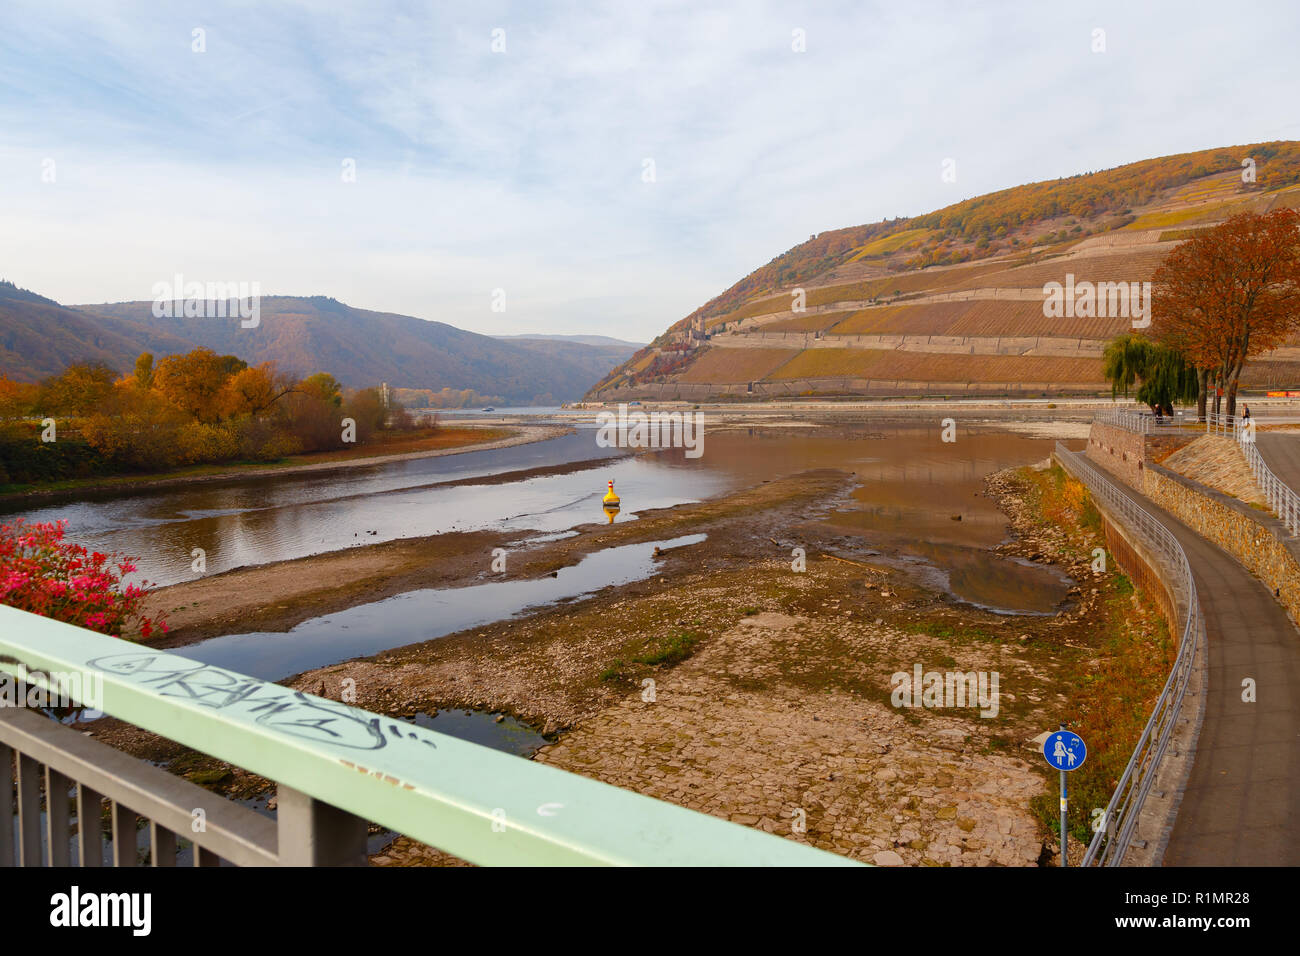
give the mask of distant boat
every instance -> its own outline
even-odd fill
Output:
[[[495,411],[495,407],[489,406],[482,409],[483,412],[491,412]]]

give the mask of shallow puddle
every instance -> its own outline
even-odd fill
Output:
[[[944,577],[944,588],[959,600],[999,614],[1026,614],[1049,615],[1057,612],[1067,600],[1069,590],[1076,582],[1057,568],[1033,563],[1021,558],[972,549],[936,546],[928,548],[936,567]]]
[[[539,731],[511,716],[480,711],[455,709],[439,711],[433,715],[422,712],[416,714],[413,719],[416,725],[466,741],[522,757],[530,757],[549,742]]]
[[[497,581],[462,588],[417,590],[302,622],[288,632],[254,632],[213,638],[178,650],[179,655],[275,682],[294,674],[496,622],[557,601],[585,597],[605,587],[629,583],[649,576],[656,568],[655,548],[667,549],[699,543],[707,536],[697,533],[668,540],[619,546],[587,555],[576,565],[558,570],[555,577]]]

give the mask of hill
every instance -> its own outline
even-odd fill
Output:
[[[303,375],[324,369],[350,388],[387,382],[394,387],[471,389],[521,403],[574,400],[609,367],[625,359],[636,346],[592,346],[577,342],[507,341],[408,316],[357,309],[327,297],[263,296],[260,305],[260,324],[245,330],[236,318],[155,318],[149,301],[67,307],[4,282],[0,287],[0,373],[25,381],[38,380],[82,359],[101,361],[121,372],[130,369],[140,351],[151,351],[158,357],[205,346],[223,354],[234,354],[252,364],[274,360],[283,370]]]
[[[522,333],[511,335],[496,335],[495,338],[511,341],[529,340],[566,341],[589,345],[627,348],[634,351],[643,347],[647,343],[633,342],[603,335]]]
[[[1105,341],[1132,326],[1130,317],[1054,317],[1044,314],[1044,285],[1049,282],[1147,282],[1168,251],[1193,232],[1242,211],[1300,205],[1300,142],[1277,142],[1215,149],[1138,162],[1108,170],[1002,190],[923,215],[819,233],[765,264],[678,322],[603,378],[586,396],[591,400],[741,398],[843,394],[989,394],[1032,395],[1107,392],[1100,369]],[[1300,383],[1300,347],[1280,349],[1247,370],[1250,384],[1268,385]],[[1254,177],[1243,175],[1243,159],[1252,159]]]
[[[63,306],[52,300],[0,280],[0,373],[19,381],[36,381],[59,372],[74,362],[84,360],[101,362],[120,371],[132,368],[136,357],[141,351],[153,351],[159,355],[186,351],[194,347],[184,338],[161,330],[152,331],[119,321],[103,322],[88,314]]]

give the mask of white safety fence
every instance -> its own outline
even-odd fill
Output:
[[[1231,436],[1239,445],[1270,508],[1283,523],[1289,533],[1295,535],[1300,528],[1300,496],[1274,474],[1259,451],[1256,439],[1256,422],[1250,418],[1209,413],[1207,417],[1207,431],[1225,436]]]

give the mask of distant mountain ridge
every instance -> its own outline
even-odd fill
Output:
[[[245,329],[238,318],[157,318],[149,301],[66,306],[7,282],[0,284],[0,374],[31,382],[57,373],[75,361],[94,359],[123,372],[132,368],[139,353],[146,350],[159,357],[203,346],[223,354],[234,354],[253,365],[272,360],[283,370],[300,376],[326,370],[347,387],[366,387],[386,382],[392,387],[472,389],[520,403],[568,401],[580,397],[585,389],[635,351],[636,345],[591,345],[576,341],[540,339],[504,340],[463,330],[440,322],[355,308],[328,297],[262,296],[258,327]]]
[[[495,335],[494,338],[506,340],[544,340],[567,341],[588,345],[640,349],[647,344],[643,342],[633,342],[603,335],[581,334],[554,334],[532,333],[520,333],[509,335]]]

